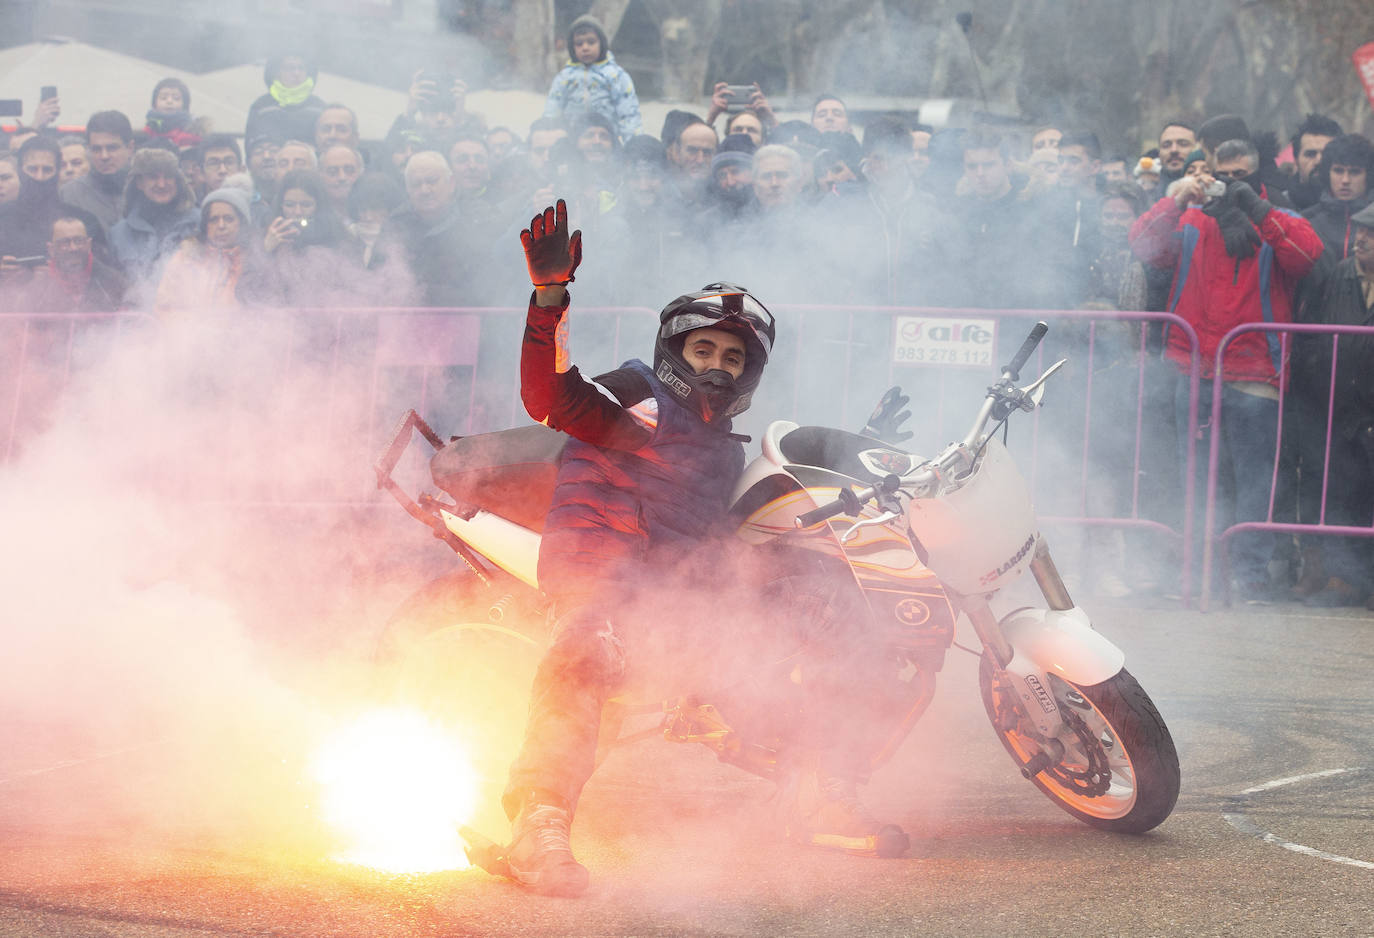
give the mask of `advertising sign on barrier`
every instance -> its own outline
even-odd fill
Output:
[[[997,321],[993,319],[970,319],[899,316],[894,319],[893,362],[897,364],[928,364],[965,367],[989,367],[993,365]]]

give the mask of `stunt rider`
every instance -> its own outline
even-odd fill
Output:
[[[593,772],[603,706],[645,665],[646,649],[659,650],[685,636],[689,646],[720,635],[719,610],[733,610],[729,596],[733,546],[723,525],[731,492],[746,463],[740,437],[731,434],[731,418],[748,408],[774,341],[774,321],[767,309],[741,287],[718,283],[678,298],[662,311],[652,368],[637,359],[590,381],[566,360],[568,290],[582,256],[581,231],[569,235],[565,203],[560,199],[520,233],[534,290],[528,312],[521,359],[521,397],[531,417],[571,436],[562,454],[551,508],[546,518],[538,564],[539,585],[553,599],[554,635],[535,676],[524,743],[511,771],[502,803],[514,826],[504,859],[513,879],[540,894],[579,895],[588,885],[588,872],[570,851],[570,828],[582,787]],[[804,842],[854,849],[883,835],[889,854],[906,851],[907,835],[866,815],[856,798],[861,772],[847,755],[818,767],[792,807],[788,831]],[[744,628],[732,611],[731,632]]]

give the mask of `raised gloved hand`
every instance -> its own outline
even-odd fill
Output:
[[[910,410],[901,410],[909,401],[909,397],[902,394],[900,387],[894,386],[886,391],[870,416],[861,433],[865,435],[891,444],[895,444],[910,438],[913,434],[908,431],[902,431],[901,426],[911,415]]]
[[[538,287],[565,285],[575,280],[574,274],[582,259],[582,244],[580,228],[569,237],[566,203],[561,199],[532,219],[530,227],[522,231],[520,236],[525,253],[531,282]]]
[[[1257,225],[1261,223],[1273,206],[1268,200],[1264,199],[1244,180],[1231,180],[1227,187],[1226,198],[1253,221]]]

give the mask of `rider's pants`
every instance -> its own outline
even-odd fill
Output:
[[[775,579],[763,589],[724,582],[720,571],[730,566],[715,564],[711,582],[688,576],[677,589],[664,588],[662,571],[653,594],[636,600],[624,587],[604,590],[617,600],[555,604],[553,639],[535,675],[524,745],[512,767],[502,805],[512,818],[531,789],[552,792],[573,808],[594,768],[602,711],[608,699],[626,690],[643,699],[662,700],[689,693],[737,705],[725,710],[733,725],[746,718],[758,732],[788,737],[828,773],[866,777],[868,760],[891,727],[882,717],[890,708],[882,647],[867,633],[865,609],[844,608],[854,601],[852,581],[827,581],[807,571]]]

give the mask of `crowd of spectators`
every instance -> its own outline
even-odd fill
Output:
[[[1374,144],[1321,115],[1309,115],[1284,147],[1234,114],[1169,120],[1144,154],[1105,153],[1090,129],[1046,125],[1029,133],[929,126],[898,116],[870,117],[856,129],[841,97],[817,97],[808,120],[779,121],[762,90],[717,83],[705,115],[672,110],[654,136],[645,130],[632,80],[616,62],[601,24],[583,16],[567,35],[568,63],[554,78],[544,114],[527,128],[492,126],[465,108],[466,84],[442,73],[416,72],[406,106],[381,143],[364,145],[353,109],[316,94],[316,65],[301,53],[271,58],[243,135],[216,133],[192,116],[192,89],[174,78],[156,83],[142,129],[118,110],[89,114],[81,137],[50,134],[57,103],[45,101],[36,125],[11,134],[0,158],[0,309],[31,311],[142,309],[167,319],[252,307],[512,305],[521,274],[516,232],[557,196],[566,199],[589,258],[577,284],[580,304],[653,305],[674,290],[727,277],[776,302],[1044,309],[1168,310],[1194,327],[1209,385],[1218,341],[1244,321],[1370,324],[1374,290]],[[1325,452],[1332,342],[1298,338],[1281,360],[1277,337],[1254,332],[1230,344],[1223,358],[1223,501],[1230,521],[1264,520],[1275,474],[1274,519],[1370,525],[1374,443],[1374,340],[1358,335],[1340,340],[1331,453]],[[1246,596],[1303,596],[1315,603],[1363,603],[1374,588],[1368,542],[1305,539],[1291,560],[1266,537],[1238,538],[1232,565]],[[1149,330],[1151,442],[1175,463],[1185,444],[1189,347],[1180,330]],[[1280,386],[1286,391],[1281,452],[1274,472]]]

